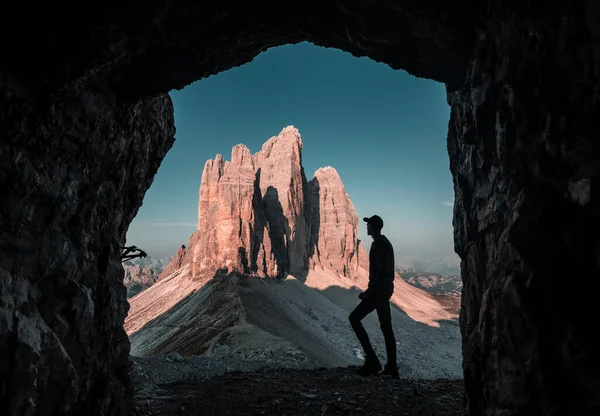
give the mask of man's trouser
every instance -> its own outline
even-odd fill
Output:
[[[353,310],[349,316],[350,323],[355,332],[360,343],[363,348],[364,352],[367,357],[372,357],[376,355],[373,349],[366,331],[361,322],[367,315],[377,309],[380,326],[384,336],[387,355],[388,364],[392,366],[396,365],[396,343],[392,327],[390,303],[389,298],[385,297],[379,298],[371,298],[363,299],[359,305]]]

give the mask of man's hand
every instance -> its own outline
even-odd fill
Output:
[[[368,297],[367,292],[361,292],[358,296],[358,298],[362,300]]]

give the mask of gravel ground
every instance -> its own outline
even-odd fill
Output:
[[[316,368],[312,362],[307,359],[305,355],[297,350],[291,349],[285,353],[278,351],[272,354],[269,353],[242,358],[231,356],[197,356],[183,357],[176,353],[172,353],[167,356],[130,357],[131,361],[131,376],[137,390],[152,389],[156,386],[175,382],[182,383],[196,382],[200,380],[206,380],[226,373],[238,371],[255,371],[269,369],[312,369]]]
[[[453,416],[462,414],[462,380],[413,380],[405,379],[395,380],[382,376],[361,377],[355,374],[356,367],[305,370],[285,369],[271,369],[225,372],[228,364],[216,361],[206,360],[201,365],[205,376],[193,380],[169,382],[159,376],[159,384],[137,383],[131,414],[135,416],[184,415],[354,415],[368,416],[372,415]],[[138,371],[147,364],[137,362]],[[162,365],[171,364],[177,360],[165,361]]]
[[[407,293],[404,308],[392,307],[401,376],[400,381],[378,376],[364,378],[355,374],[356,367],[363,359],[360,347],[346,317],[356,305],[359,289],[338,280],[328,282],[325,275],[319,275],[314,288],[292,279],[277,283],[253,279],[215,281],[181,301],[179,305],[133,334],[132,352],[155,348],[153,355],[131,357],[131,375],[134,388],[132,415],[139,415],[388,415],[462,415],[462,376],[460,354],[460,331],[455,317],[458,304],[455,299],[438,299],[437,309],[431,311],[431,300]],[[375,312],[363,321],[381,360],[385,361],[385,347]],[[190,336],[208,327],[222,328],[212,339]],[[449,318],[427,321],[427,316],[435,318],[446,313]],[[230,325],[222,325],[222,320],[231,317]],[[152,312],[155,306],[149,305],[145,309]],[[178,283],[174,289],[186,286]],[[144,319],[144,310],[138,313]]]

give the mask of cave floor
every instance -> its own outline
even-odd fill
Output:
[[[448,380],[418,381],[405,379],[395,380],[382,376],[361,377],[355,374],[356,367],[345,368],[306,370],[269,370],[250,372],[233,372],[194,382],[179,382],[156,385],[152,389],[136,390],[132,413],[137,416],[164,415],[379,415],[423,415],[431,416],[462,415],[463,393],[463,383],[459,380]]]

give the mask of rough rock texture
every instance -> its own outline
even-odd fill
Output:
[[[50,101],[32,94],[15,81],[0,76],[0,188],[4,189],[0,210],[2,229],[0,238],[0,415],[40,414],[78,414],[101,415],[122,413],[125,406],[129,344],[123,325],[128,308],[120,258],[128,225],[133,218],[160,162],[173,142],[174,131],[171,99],[165,96],[125,105],[117,103],[112,95],[92,89],[70,90]]]
[[[188,255],[188,248],[184,245],[182,245],[175,254],[169,263],[161,270],[157,280],[163,279],[171,274],[183,266],[186,258]],[[189,239],[193,241],[193,236]]]
[[[198,212],[198,244],[194,245],[193,264],[193,272],[195,276],[204,276],[213,275],[217,270],[222,269],[241,271],[243,261],[247,261],[250,253],[240,252],[240,247],[250,247],[250,228],[254,218],[253,203],[255,175],[253,160],[249,150],[243,144],[233,147],[231,162],[225,161],[221,155],[217,155],[215,159],[207,161],[202,176]]]
[[[339,275],[350,277],[361,267],[368,270],[368,257],[358,237],[358,216],[352,202],[346,192],[340,177],[336,170],[332,166],[318,169],[309,184],[311,191],[311,209],[312,241],[314,249],[311,259],[312,267],[320,266],[335,272]]]
[[[451,111],[448,145],[456,195],[454,220],[456,249],[462,259],[464,361],[467,414],[477,415],[598,414],[600,368],[594,331],[599,275],[598,119],[600,40],[598,2],[575,0],[561,2],[469,0],[299,2],[291,14],[287,3],[149,1],[147,2],[44,2],[33,11],[29,2],[10,2],[3,6],[0,40],[3,56],[0,66],[0,219],[0,352],[0,414],[19,414],[27,407],[31,413],[112,414],[123,409],[127,341],[121,328],[126,308],[119,255],[125,232],[173,138],[172,110],[165,92],[248,61],[268,47],[307,40],[378,60],[416,75],[446,83]],[[566,275],[586,279],[586,291],[575,291],[582,285],[564,285]]]
[[[448,145],[456,195],[454,214],[455,246],[463,261],[462,276],[464,283],[461,318],[467,398],[466,407],[469,414],[591,415],[600,413],[600,358],[593,328],[597,327],[595,307],[600,286],[600,147],[597,115],[600,111],[600,42],[598,3],[568,2],[544,10],[543,17],[533,9],[520,9],[518,15],[502,2],[485,10],[480,17],[483,26],[473,61],[469,65],[467,82],[463,90],[447,95],[452,108]],[[572,276],[577,276],[577,285],[567,281]],[[581,290],[581,279],[585,280],[585,290]]]
[[[360,56],[365,55],[417,76],[430,78],[457,86],[461,85],[475,39],[474,5],[480,3],[474,0],[428,0],[399,3],[391,1],[339,1],[301,2],[294,5],[294,13],[290,13],[288,4],[268,2],[243,3],[227,0],[213,4],[176,2],[157,0],[142,3],[93,0],[84,4],[68,0],[60,3],[39,5],[34,15],[26,2],[16,2],[6,5],[0,33],[7,59],[3,63],[6,72],[17,75],[26,83],[39,90],[49,91],[107,77],[114,84],[112,88],[128,99],[136,99],[182,87],[207,76],[251,61],[257,54],[270,47],[307,41],[323,46],[339,48]],[[69,12],[77,14],[78,20],[69,18]],[[137,8],[143,6],[143,14]]]
[[[320,168],[311,181],[307,182],[302,164],[302,139],[296,127],[289,126],[264,143],[261,150],[253,155],[243,143],[232,148],[232,161],[225,161],[221,155],[206,162],[202,176],[198,212],[198,230],[191,236],[189,249],[180,249],[163,277],[191,262],[193,276],[200,278],[211,277],[218,270],[262,277],[284,277],[288,274],[304,276],[310,268],[320,267],[349,277],[361,267],[368,268],[368,256],[358,238],[358,216],[336,170],[332,167]]]
[[[292,126],[283,128],[278,136],[270,138],[253,157],[256,170],[256,177],[266,224],[262,224],[269,233],[271,246],[278,264],[277,273],[283,276],[287,273],[297,274],[306,270],[309,251],[310,229],[310,211],[308,207],[310,196],[302,163],[302,139],[297,129]],[[256,228],[255,233],[260,229]]]
[[[289,273],[302,273],[308,266],[310,235],[308,188],[301,161],[302,140],[298,130],[289,125],[277,136],[270,138],[256,154],[252,155],[247,147],[241,144],[233,147],[231,161],[225,161],[221,155],[206,162],[201,181],[198,213],[198,230],[191,238],[196,240],[191,258],[193,274],[197,278],[211,277],[218,269],[263,277],[283,277]]]

